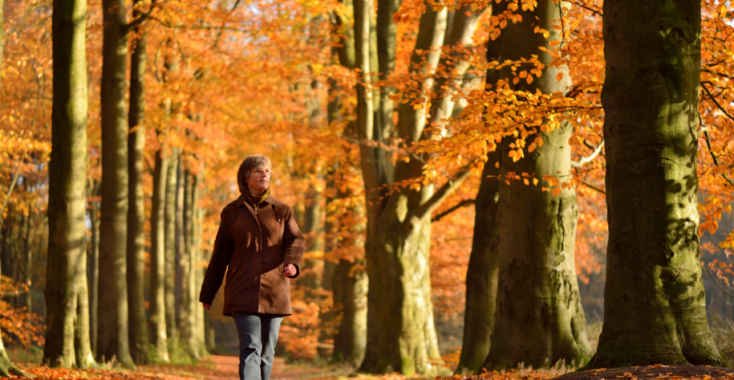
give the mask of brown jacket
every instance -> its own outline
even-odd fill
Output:
[[[238,313],[292,315],[290,299],[290,279],[283,277],[284,266],[289,263],[296,265],[298,277],[304,249],[305,241],[292,215],[291,207],[270,196],[260,203],[257,210],[241,195],[237,200],[227,205],[221,213],[221,220],[213,251],[200,292],[200,303],[212,303],[226,273],[226,283],[224,293],[224,315],[231,315]]]

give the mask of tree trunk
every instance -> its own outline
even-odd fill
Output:
[[[367,239],[365,246],[370,289],[368,299],[368,340],[365,358],[360,370],[381,373],[394,370],[409,376],[418,373],[429,376],[449,372],[441,366],[433,317],[429,268],[431,213],[466,177],[466,172],[456,181],[452,180],[434,194],[432,186],[423,186],[420,190],[404,189],[387,196],[374,189],[389,187],[389,183],[376,175],[385,171],[384,163],[369,156],[374,150],[361,143],[363,174],[367,192],[368,216]],[[443,41],[447,12],[445,8],[439,12],[428,10],[421,18],[415,50],[411,58],[411,73],[418,79],[419,87],[415,90],[421,92],[432,87],[431,71],[435,69],[439,56],[438,50]],[[398,135],[407,146],[424,138],[425,108],[415,109],[412,104],[404,104],[399,109]],[[409,181],[422,175],[422,162],[411,157],[407,162],[399,161],[395,171],[395,182]],[[364,71],[365,60],[360,58],[361,44],[358,12],[366,11],[356,5],[361,2],[355,2],[355,24],[358,67]],[[360,140],[374,141],[374,135],[367,129],[361,112],[358,113]],[[427,57],[420,52],[429,51]]]
[[[86,17],[87,5],[85,0],[55,0],[53,4],[53,87],[54,99],[52,109],[52,149],[49,172],[49,191],[48,214],[49,227],[48,250],[48,269],[45,293],[47,305],[47,327],[43,361],[52,366],[70,367],[74,365],[85,368],[95,363],[90,349],[86,279],[86,231],[85,227],[86,199],[85,195],[87,160],[87,114],[88,110],[86,64]]]
[[[363,361],[366,350],[367,340],[367,304],[368,282],[367,274],[364,270],[358,271],[353,271],[354,265],[364,265],[364,259],[359,260],[339,260],[338,264],[333,277],[333,295],[337,317],[340,321],[334,339],[334,350],[333,355],[334,361],[345,361],[356,367]]]
[[[377,136],[382,144],[389,144],[390,135],[394,129],[394,101],[388,98],[396,93],[395,87],[387,84],[388,79],[393,73],[395,69],[395,59],[397,44],[397,25],[393,18],[394,13],[398,10],[400,4],[400,0],[378,0],[376,20],[376,42],[379,78],[384,84],[380,87],[378,115],[375,121],[381,125],[379,129],[383,132]]]
[[[456,373],[479,371],[489,352],[495,317],[497,287],[499,268],[499,243],[500,239],[499,222],[497,215],[499,198],[499,170],[498,166],[500,157],[499,151],[488,153],[488,159],[483,170],[479,189],[476,197],[475,206],[476,211],[471,253],[467,270],[466,287],[466,296],[462,350]]]
[[[456,10],[453,14],[450,31],[447,27],[446,39],[444,43],[445,51],[438,64],[437,69],[435,89],[437,94],[437,100],[433,101],[430,110],[430,124],[435,126],[442,124],[442,121],[451,117],[456,102],[455,95],[463,82],[463,78],[470,66],[470,62],[464,59],[464,53],[460,48],[468,48],[472,42],[472,38],[477,27],[480,17],[488,8],[478,8],[474,11],[468,6]]]
[[[606,75],[602,96],[605,113],[604,134],[607,166],[606,181],[609,232],[605,300],[605,318],[597,352],[588,367],[642,366],[655,363],[726,366],[714,344],[707,322],[703,281],[701,277],[697,200],[698,192],[696,167],[698,128],[699,69],[701,57],[701,2],[692,0],[669,2],[642,2],[619,0],[604,3],[604,28]]]
[[[91,180],[88,189],[92,198],[89,202],[90,203],[88,211],[89,215],[91,234],[91,246],[88,253],[88,285],[90,337],[92,351],[96,357],[97,348],[98,312],[98,287],[99,269],[98,265],[99,261],[99,201],[95,198],[99,197],[100,189],[101,185],[99,181]]]
[[[164,294],[166,329],[169,345],[178,337],[175,313],[176,309],[175,295],[176,275],[176,202],[178,155],[178,150],[174,148],[174,153],[170,159],[166,176],[165,218],[165,258],[164,262],[165,266]]]
[[[563,189],[558,196],[542,189],[545,175],[570,178],[571,164],[571,151],[568,141],[573,131],[571,126],[563,124],[551,132],[535,130],[543,140],[543,145],[516,162],[505,158],[509,151],[510,139],[505,139],[500,146],[502,156],[500,170],[501,175],[528,173],[540,182],[536,185],[526,185],[520,180],[502,181],[499,186],[499,234],[508,238],[500,240],[500,269],[496,303],[496,318],[489,355],[482,366],[487,369],[515,368],[519,363],[539,367],[552,365],[560,360],[578,365],[587,361],[591,355],[579,293],[574,261],[575,233],[578,213],[576,195],[573,188]],[[553,58],[539,46],[550,48],[549,42],[561,40],[561,29],[557,28],[560,17],[560,3],[540,2],[535,10],[523,12],[521,22],[508,24],[497,39],[488,43],[488,60],[517,60],[537,55],[539,61],[547,65]],[[568,68],[548,66],[540,77],[528,85],[524,79],[514,86],[515,90],[546,93],[567,92],[570,87]],[[510,77],[510,68],[504,68],[488,79],[493,82]],[[548,39],[533,30],[538,27],[550,32]],[[508,3],[500,3],[498,15]],[[556,79],[559,73],[564,74],[560,82]]]
[[[151,334],[155,355],[154,359],[161,362],[169,362],[168,345],[166,326],[165,292],[166,270],[166,234],[165,214],[166,208],[166,192],[168,168],[171,160],[163,157],[163,149],[159,149],[155,156],[155,165],[153,181],[153,189],[151,215],[151,245],[150,290],[149,297],[150,307],[149,312],[150,316]]]
[[[20,377],[25,378],[31,378],[22,371],[10,361],[8,357],[2,342],[2,338],[0,336],[0,377],[10,377],[11,375]]]
[[[188,278],[188,259],[185,266],[182,262],[183,258],[186,254],[186,250],[184,236],[184,204],[185,182],[183,165],[184,163],[182,149],[177,156],[177,170],[175,175],[176,181],[175,208],[175,268],[174,297],[176,306],[175,311],[175,321],[177,332],[176,339],[179,344],[181,343],[181,315],[183,311],[181,307],[182,301],[183,288]]]
[[[305,193],[304,216],[304,221],[302,231],[307,238],[306,245],[309,252],[320,251],[324,250],[323,239],[320,235],[322,231],[320,225],[322,211],[320,205],[322,194],[312,183]],[[323,273],[324,262],[323,258],[311,258],[304,260],[303,267],[308,268],[303,275],[302,284],[306,287],[314,290],[322,288],[321,274]]]
[[[197,260],[196,249],[194,242],[196,231],[195,215],[196,211],[195,198],[196,176],[185,168],[182,178],[183,182],[183,216],[182,243],[181,255],[179,259],[179,269],[177,276],[181,290],[181,301],[179,309],[180,314],[179,323],[179,329],[181,341],[186,351],[191,357],[199,358],[199,343],[197,339],[197,332],[196,315],[197,311],[196,282],[196,271],[195,264]]]
[[[101,209],[99,271],[103,274],[99,279],[98,344],[97,356],[101,361],[114,359],[125,366],[134,366],[130,353],[128,338],[128,300],[126,274],[128,187],[127,133],[126,78],[128,42],[125,20],[125,3],[120,0],[103,0],[103,61],[101,91],[102,159],[102,196]]]
[[[128,189],[129,203],[127,225],[128,230],[127,241],[127,281],[129,300],[129,333],[130,349],[133,360],[136,364],[144,364],[149,362],[148,335],[144,303],[145,251],[145,238],[144,227],[145,219],[143,181],[143,160],[146,132],[144,124],[145,98],[144,78],[146,65],[146,34],[138,24],[135,29],[137,40],[133,42],[134,46],[131,58],[130,89],[130,107],[128,119],[129,130],[128,139],[128,172],[129,176]],[[140,10],[136,9],[133,14],[134,19],[141,16]]]

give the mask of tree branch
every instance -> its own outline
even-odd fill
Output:
[[[449,180],[444,184],[422,205],[409,215],[405,220],[409,221],[415,218],[420,219],[430,214],[457,189],[470,174],[472,172],[467,166],[464,170],[460,172],[457,178]]]
[[[712,272],[711,272],[710,268],[704,267],[703,268],[705,272],[710,276],[713,281],[722,292],[731,297],[734,298],[734,294],[729,292],[722,287],[716,279]]]
[[[606,195],[606,193],[605,191],[598,188],[584,181],[581,181],[581,183],[585,186],[602,194]]]
[[[712,150],[710,142],[710,138],[708,128],[704,127],[703,121],[699,111],[698,115],[700,124],[702,128],[702,132],[703,132],[706,138],[706,145],[715,165],[715,166],[719,167],[718,159]],[[734,182],[724,173],[722,174],[725,180],[732,186],[734,186]]]
[[[133,20],[125,25],[126,31],[128,32],[141,24],[151,17],[152,12],[153,12],[157,5],[157,0],[152,0],[148,11],[142,14],[137,18]]]
[[[432,217],[432,222],[436,222],[455,211],[461,208],[475,203],[475,199],[466,199],[461,201],[447,210],[441,213],[440,213],[434,217]]]
[[[601,151],[604,145],[604,140],[602,140],[594,149],[594,150],[591,155],[584,157],[583,157],[578,161],[571,160],[571,166],[578,169],[578,168],[582,168],[584,164],[591,162]]]
[[[704,83],[702,81],[701,86],[706,93],[707,93],[709,97],[720,110],[730,119],[734,121],[734,117],[733,117],[717,102],[715,98],[709,91],[706,87]]]
[[[3,216],[5,208],[6,208],[9,201],[11,195],[17,182],[20,172],[20,167],[18,164],[17,166],[10,185],[5,198],[2,204],[2,207],[0,207],[0,228],[3,224]]]
[[[600,11],[594,9],[583,4],[579,1],[572,1],[573,4],[578,6],[589,11],[598,16],[603,17],[603,13]]]

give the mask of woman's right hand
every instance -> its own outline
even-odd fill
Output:
[[[209,310],[211,309],[212,303],[203,303],[202,302],[204,309]]]

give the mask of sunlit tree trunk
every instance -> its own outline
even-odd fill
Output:
[[[479,8],[473,11],[468,5],[457,10],[451,19],[451,28],[447,30],[444,45],[445,50],[438,64],[437,69],[435,89],[437,97],[432,103],[430,111],[430,124],[435,125],[441,125],[443,120],[451,117],[456,103],[455,94],[464,81],[463,78],[470,66],[470,62],[464,58],[465,52],[460,49],[470,47],[480,17],[488,8]]]
[[[152,342],[156,360],[163,362],[169,361],[166,325],[165,294],[166,269],[165,264],[166,253],[165,216],[167,177],[170,160],[164,157],[163,148],[156,151],[153,181],[153,190],[151,212],[151,257],[149,298],[150,306],[149,310]]]
[[[198,312],[196,292],[196,271],[195,264],[197,260],[198,247],[195,246],[196,224],[195,220],[197,199],[195,199],[197,182],[196,176],[188,168],[183,171],[183,212],[183,222],[182,241],[183,245],[179,262],[179,270],[177,274],[181,288],[181,303],[179,309],[180,316],[179,321],[179,330],[181,342],[184,346],[188,354],[195,358],[199,357],[199,347],[196,314]]]
[[[455,180],[450,180],[435,193],[432,186],[423,186],[420,190],[402,189],[391,194],[384,193],[392,182],[388,175],[391,171],[384,155],[364,142],[377,140],[378,134],[385,132],[374,127],[374,120],[370,117],[371,91],[365,91],[370,84],[368,77],[361,77],[358,87],[358,123],[362,168],[366,191],[367,211],[367,240],[365,246],[370,289],[368,297],[368,336],[366,356],[359,370],[378,373],[394,370],[410,376],[414,373],[432,375],[446,372],[441,363],[434,324],[429,268],[431,212],[466,178],[466,172]],[[428,10],[421,18],[415,50],[411,58],[410,72],[418,79],[418,91],[431,88],[433,81],[429,78],[438,61],[438,48],[443,42],[446,20],[446,8],[438,12]],[[411,103],[400,106],[397,135],[407,146],[422,139],[426,116],[424,108],[415,109]],[[364,73],[369,73],[371,69],[364,29],[369,23],[366,16],[371,14],[371,1],[354,1],[357,67]],[[406,157],[407,162],[400,159],[395,169],[394,182],[408,181],[422,175],[422,162],[412,157]]]
[[[563,124],[549,132],[534,130],[543,140],[543,144],[517,161],[508,158],[510,138],[500,144],[501,156],[500,175],[528,173],[539,181],[538,185],[526,184],[519,180],[502,181],[499,185],[499,201],[500,269],[496,303],[496,317],[489,354],[482,367],[489,369],[514,368],[520,363],[537,367],[552,365],[560,360],[578,364],[587,362],[591,355],[579,293],[574,260],[575,235],[578,210],[574,188],[563,189],[556,197],[549,191],[542,191],[545,176],[557,176],[563,181],[571,175],[571,151],[568,141],[573,132],[571,126]],[[488,42],[488,60],[517,60],[537,55],[539,61],[547,65],[552,59],[548,53],[538,48],[542,46],[550,50],[550,41],[561,41],[560,15],[561,3],[540,2],[533,11],[522,12],[522,22],[508,24],[496,40]],[[571,84],[567,66],[555,67],[547,66],[541,77],[528,84],[524,78],[512,88],[534,93],[538,90],[543,93],[567,92]],[[511,77],[509,67],[490,75],[488,79],[495,83],[498,79]],[[534,32],[537,27],[547,30],[551,35],[546,39],[543,34]],[[502,12],[508,3],[501,3],[497,13]],[[560,82],[556,76],[563,72]]]
[[[52,32],[53,40],[53,73],[52,150],[49,171],[49,193],[48,212],[49,228],[48,251],[48,267],[45,293],[47,306],[47,327],[43,361],[52,366],[70,367],[74,365],[84,368],[94,364],[89,339],[88,300],[86,276],[86,230],[85,226],[86,200],[85,194],[87,162],[87,114],[88,110],[86,52],[86,0],[55,0],[53,4]]]
[[[129,176],[128,189],[129,203],[127,224],[128,228],[127,243],[127,281],[129,300],[129,337],[131,354],[135,364],[144,364],[149,362],[148,335],[144,303],[145,251],[145,238],[144,227],[145,219],[143,181],[143,159],[146,134],[146,128],[144,123],[145,99],[144,79],[147,59],[146,50],[146,33],[139,24],[134,30],[133,51],[131,56],[130,89],[129,101],[130,105],[128,120],[129,129],[128,140],[128,172]],[[134,9],[133,18],[140,17],[140,9]],[[135,0],[136,5],[141,0]]]
[[[393,18],[394,13],[398,10],[400,4],[400,0],[377,0],[376,29],[376,43],[379,79],[386,84],[379,88],[379,100],[378,115],[375,120],[380,126],[379,130],[383,132],[377,136],[379,142],[385,144],[389,144],[390,135],[394,129],[394,121],[393,121],[395,109],[394,102],[390,97],[395,94],[396,90],[394,86],[387,85],[387,81],[395,69],[395,59],[397,44],[397,24]]]
[[[499,243],[500,239],[498,213],[499,191],[499,151],[488,153],[488,159],[483,170],[480,185],[475,202],[475,219],[472,246],[467,272],[466,287],[466,299],[464,317],[464,327],[461,356],[456,373],[479,371],[489,352],[495,317],[497,286],[499,267]]]
[[[178,149],[173,149],[173,153],[167,168],[166,181],[165,214],[165,230],[164,234],[165,238],[165,252],[164,263],[165,267],[164,286],[164,296],[166,329],[169,345],[178,337],[175,312],[176,312],[175,294],[176,276],[176,202],[178,155]]]
[[[129,350],[128,301],[126,273],[128,188],[127,134],[128,130],[126,98],[126,75],[128,46],[125,3],[120,0],[103,0],[103,61],[101,86],[102,173],[99,270],[102,275],[99,279],[98,330],[97,357],[102,360],[110,360],[114,357],[118,363],[128,366],[134,366]]]
[[[89,180],[87,190],[92,198],[89,202],[88,211],[91,234],[91,240],[88,255],[88,285],[90,337],[92,351],[96,358],[98,320],[98,287],[99,269],[98,265],[99,259],[99,205],[100,203],[98,199],[101,187],[101,183],[96,180]]]
[[[701,56],[701,1],[690,0],[670,2],[617,0],[604,2],[604,35],[606,64],[606,76],[601,99],[605,110],[604,134],[606,153],[606,181],[609,233],[607,255],[604,323],[597,352],[588,367],[642,366],[656,363],[724,366],[708,328],[700,263],[697,167],[699,77]]]

